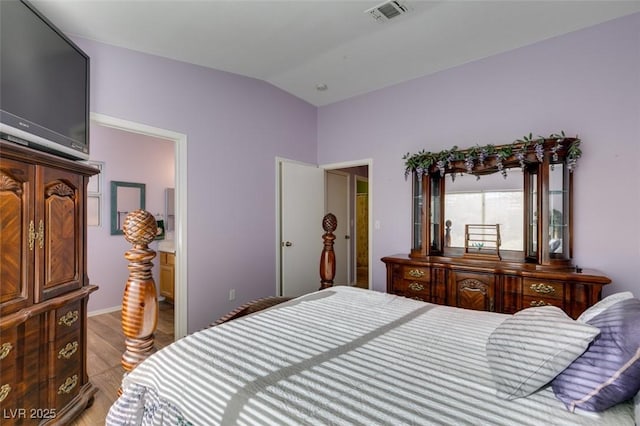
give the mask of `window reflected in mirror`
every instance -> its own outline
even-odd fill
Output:
[[[523,171],[518,168],[509,169],[506,179],[499,173],[484,175],[477,179],[475,175],[463,174],[457,174],[454,181],[448,175],[445,182],[445,218],[445,244],[452,248],[465,248],[465,225],[492,225],[499,224],[501,240],[500,251],[523,251],[524,240],[522,220],[524,212],[524,202]]]

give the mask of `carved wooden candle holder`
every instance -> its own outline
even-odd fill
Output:
[[[324,216],[322,225],[325,232],[323,236],[324,247],[321,254],[320,265],[321,289],[332,287],[336,269],[335,253],[333,249],[335,237],[333,233],[337,227],[337,218],[331,213],[329,213]]]
[[[157,224],[154,216],[145,210],[136,210],[127,215],[122,226],[125,239],[134,246],[124,254],[129,263],[129,276],[125,289],[122,306],[122,327],[125,337],[126,349],[121,358],[121,362],[126,374],[155,351],[154,342],[154,333],[157,327],[158,313],[158,304],[156,288],[152,274],[152,259],[156,256],[156,252],[148,248],[148,244],[154,240],[157,230]]]

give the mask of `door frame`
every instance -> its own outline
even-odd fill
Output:
[[[372,174],[373,166],[373,159],[368,159],[356,160],[337,163],[331,163],[318,165],[319,169],[330,170],[341,169],[360,166],[367,166],[368,170],[369,191],[368,204],[369,213],[368,224],[368,234],[369,246],[368,261],[370,266],[368,272],[368,281],[369,289],[372,289],[372,258],[373,252],[372,248],[373,236],[373,223],[372,219],[373,203],[373,198],[372,194],[373,182]],[[307,163],[276,156],[275,159],[275,194],[276,198],[275,207],[276,210],[275,215],[275,249],[276,253],[275,260],[275,268],[276,272],[275,281],[275,295],[281,296],[281,268],[280,241],[280,218],[281,214],[280,195],[280,179],[279,166],[281,162],[286,161],[300,164],[315,165]],[[322,248],[319,243],[318,254],[318,261],[320,258]],[[318,274],[318,283],[320,283],[320,277]]]
[[[91,112],[90,120],[99,125],[113,128],[131,133],[140,134],[174,142],[175,156],[175,169],[176,211],[175,232],[176,268],[174,304],[174,341],[187,335],[188,328],[187,307],[187,218],[187,135],[169,130],[155,127],[102,114]]]

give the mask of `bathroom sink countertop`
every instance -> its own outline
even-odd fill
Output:
[[[174,240],[163,240],[159,242],[158,247],[158,251],[171,253],[175,253],[175,244]]]

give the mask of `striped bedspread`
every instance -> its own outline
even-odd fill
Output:
[[[633,405],[621,404],[603,413],[569,413],[548,387],[528,397],[509,401],[496,398],[485,354],[485,345],[489,335],[508,315],[471,311],[424,303],[386,294],[347,287],[334,287],[281,304],[271,309],[192,334],[156,353],[127,376],[123,382],[123,394],[112,406],[106,421],[107,425],[304,425],[577,425],[593,424],[622,426],[634,424]]]

